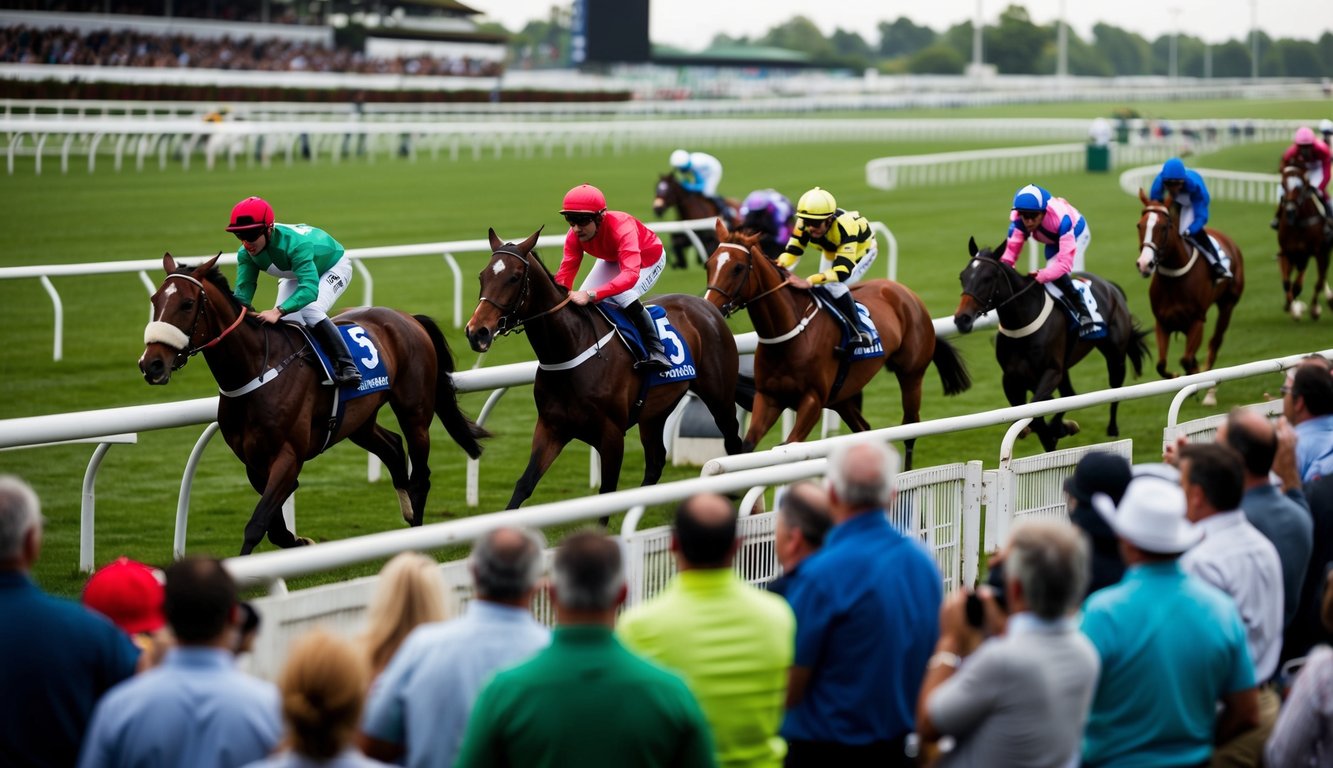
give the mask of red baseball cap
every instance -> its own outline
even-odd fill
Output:
[[[155,569],[122,556],[95,573],[86,584],[82,598],[84,605],[105,615],[128,634],[156,631],[166,623],[163,612],[164,589]]]

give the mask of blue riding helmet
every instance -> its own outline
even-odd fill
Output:
[[[1028,184],[1017,191],[1013,201],[1013,209],[1022,212],[1026,211],[1045,212],[1047,208],[1051,195],[1048,191],[1033,184]]]
[[[1186,168],[1182,160],[1173,157],[1165,162],[1163,166],[1160,174],[1163,181],[1187,181]]]

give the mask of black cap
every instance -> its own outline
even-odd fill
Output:
[[[1069,495],[1081,503],[1090,505],[1093,494],[1098,493],[1106,494],[1118,505],[1131,479],[1131,468],[1127,460],[1115,454],[1104,452],[1093,452],[1084,456],[1077,465],[1073,474],[1065,482],[1064,489]]]

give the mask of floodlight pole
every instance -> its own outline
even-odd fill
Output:
[[[1259,32],[1257,21],[1258,0],[1250,0],[1251,10],[1251,38],[1252,42],[1251,51],[1251,79],[1257,81],[1259,77]]]
[[[1058,34],[1058,50],[1057,75],[1061,80],[1068,76],[1068,29],[1065,0],[1060,0],[1059,9]]]
[[[973,58],[974,71],[980,73],[983,62],[983,39],[982,35],[983,25],[983,9],[982,4],[983,0],[977,0],[977,6],[976,17],[974,23],[972,52]]]

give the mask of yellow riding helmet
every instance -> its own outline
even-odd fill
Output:
[[[834,216],[837,210],[837,203],[833,195],[819,187],[814,187],[802,195],[798,202],[796,213],[798,217],[812,219],[820,219]]]

